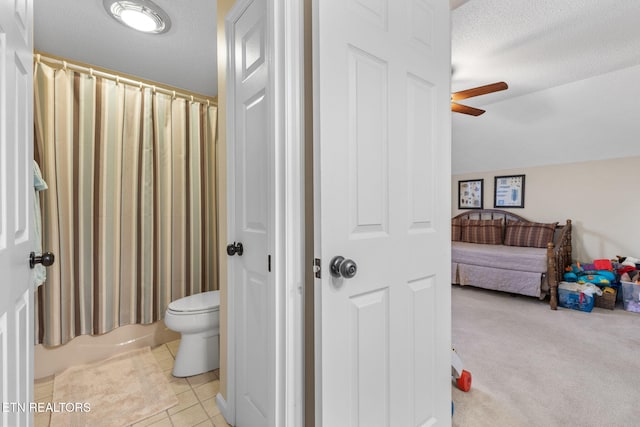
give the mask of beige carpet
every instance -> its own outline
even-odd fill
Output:
[[[452,398],[456,405],[452,425],[463,427],[591,427],[636,426],[640,424],[640,314],[623,311],[620,303],[613,311],[595,307],[591,313],[561,308],[552,312],[547,303],[533,298],[483,290],[470,287],[452,286],[452,342],[466,369],[473,374],[472,390],[466,394],[454,388]]]
[[[453,427],[495,427],[499,426],[510,427],[519,427],[527,425],[525,420],[521,419],[518,414],[511,413],[509,407],[489,392],[481,388],[481,385],[472,385],[472,389],[466,393],[454,387],[452,393],[452,399],[455,403],[454,414],[452,421]]]
[[[177,404],[178,400],[169,383],[148,347],[143,349],[135,350],[114,356],[104,361],[92,364],[71,367],[54,378],[53,403],[57,411],[52,412],[50,427],[84,426],[101,426],[108,427],[127,426],[165,410]]]

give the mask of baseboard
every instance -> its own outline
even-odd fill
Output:
[[[216,398],[216,404],[227,423],[233,426],[235,423],[234,414],[230,414],[230,409],[226,401],[221,393],[217,393]]]

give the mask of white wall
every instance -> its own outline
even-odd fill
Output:
[[[580,81],[483,106],[487,111],[483,116],[475,117],[453,113],[452,124],[452,173],[457,174],[513,168],[576,162],[600,159],[640,155],[640,118],[640,65]],[[475,106],[473,100],[469,100],[469,105]]]
[[[502,175],[525,174],[525,209],[508,209],[513,212],[535,222],[557,222],[564,223],[566,219],[571,219],[573,224],[573,258],[582,262],[603,258],[611,258],[617,255],[640,257],[640,156],[627,156],[620,158],[542,166],[514,168],[454,175],[452,177],[452,217],[460,212],[457,208],[458,192],[458,180],[477,179],[484,178],[484,208],[493,208],[494,177]],[[606,152],[607,146],[602,144],[600,148]]]

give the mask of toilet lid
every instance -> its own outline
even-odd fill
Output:
[[[215,311],[219,309],[220,300],[219,291],[208,291],[181,298],[170,303],[168,309],[175,312],[184,312],[207,311]]]

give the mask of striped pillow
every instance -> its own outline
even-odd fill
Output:
[[[461,241],[462,224],[462,220],[460,219],[452,219],[451,224],[451,234],[452,232],[451,240],[454,241]]]
[[[505,233],[504,244],[510,246],[545,248],[548,243],[553,241],[554,233],[558,223],[539,223],[529,222],[507,221]]]
[[[472,243],[486,244],[499,245],[503,243],[503,223],[502,219],[497,219],[493,220],[462,220],[462,226],[461,241]]]

